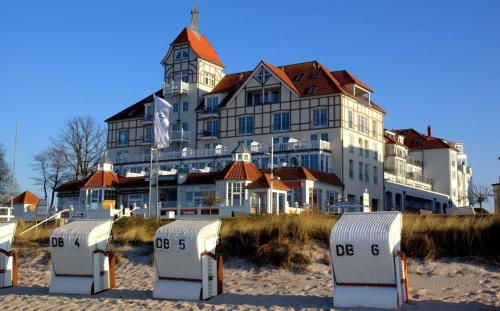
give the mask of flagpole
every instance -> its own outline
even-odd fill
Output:
[[[148,200],[149,198],[148,204],[149,202],[148,211],[148,217],[151,217],[151,212],[152,198],[151,194],[152,184],[152,176],[153,156],[153,149],[151,146],[150,151],[150,162],[149,181],[149,190],[148,188],[149,193]],[[155,118],[154,113],[155,109],[154,111],[155,94],[153,92],[153,104],[152,102],[153,107],[152,112],[153,110],[152,124],[153,124],[152,128],[153,132],[152,138],[154,142],[154,120]]]
[[[157,221],[159,219],[160,213],[159,191],[159,166],[158,164],[159,152],[158,148],[155,148],[156,154],[156,208]]]

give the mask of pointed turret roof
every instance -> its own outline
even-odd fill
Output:
[[[175,45],[184,43],[188,43],[193,51],[201,58],[208,61],[220,66],[225,67],[217,54],[217,53],[210,43],[203,34],[193,30],[192,28],[186,27],[181,32],[171,44],[171,45]]]

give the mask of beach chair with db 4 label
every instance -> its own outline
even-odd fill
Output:
[[[17,269],[17,255],[15,251],[11,249],[11,245],[14,237],[16,226],[16,222],[0,222],[0,288],[12,287],[17,285],[18,270]]]
[[[152,297],[162,299],[205,300],[222,293],[222,279],[223,273],[222,256],[216,251],[219,239],[220,220],[177,220],[158,229],[155,234],[154,247],[155,284]]]
[[[95,294],[113,288],[115,284],[114,257],[112,253],[106,250],[111,233],[112,224],[112,220],[76,220],[68,224],[54,230],[50,238],[50,243],[52,266],[52,277],[49,289],[49,293],[76,294]]]
[[[406,258],[401,251],[402,214],[398,212],[374,212],[372,213],[345,213],[333,227],[330,237],[330,248],[332,261],[333,297],[333,307],[346,307],[397,308],[408,300],[408,282],[406,262]]]

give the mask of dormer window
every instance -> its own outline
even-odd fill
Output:
[[[306,94],[314,94],[317,87],[316,85],[314,85],[310,86],[306,91]]]
[[[152,121],[153,115],[153,105],[151,104],[146,104],[145,106],[145,110],[144,121],[148,121],[146,122]]]
[[[267,80],[271,77],[271,73],[269,73],[266,69],[262,68],[260,70],[254,77],[258,82],[263,84],[263,83],[267,82]]]
[[[314,70],[311,76],[311,79],[317,79],[319,74],[319,70]]]
[[[188,54],[189,55],[187,50],[180,50],[175,53],[175,60],[180,60],[188,58]]]
[[[304,73],[299,73],[294,77],[294,81],[301,81],[304,75]]]
[[[212,87],[215,86],[215,75],[211,73],[205,72],[203,72],[203,83],[207,85]]]

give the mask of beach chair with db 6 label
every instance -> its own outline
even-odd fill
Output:
[[[376,212],[372,213],[344,213],[331,231],[330,240],[333,287],[333,307],[346,307],[397,308],[408,300],[408,282],[406,262],[406,258],[401,251],[401,243],[402,215],[398,212]]]
[[[112,253],[106,250],[111,233],[112,224],[112,220],[76,220],[68,224],[54,230],[50,238],[50,242],[52,266],[52,277],[49,289],[49,293],[76,294],[95,294],[113,288],[115,284],[114,257]]]
[[[154,243],[154,262],[156,279],[153,294],[153,298],[168,299],[201,300],[208,299],[222,292],[222,277],[223,273],[222,256],[216,250],[219,240],[220,220],[177,220],[160,228],[156,231]]]
[[[11,249],[11,245],[13,240],[16,227],[16,222],[0,222],[0,288],[12,287],[17,285],[17,278],[18,274],[17,265],[17,255],[15,251]]]

